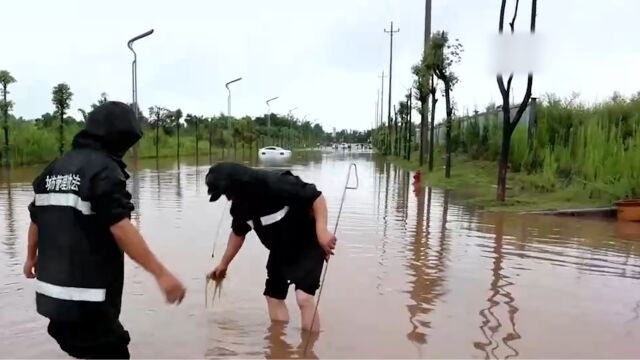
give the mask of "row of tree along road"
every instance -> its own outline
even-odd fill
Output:
[[[453,97],[458,78],[451,68],[462,60],[463,48],[457,39],[452,40],[447,32],[439,31],[431,34],[420,62],[411,69],[415,77],[413,86],[403,100],[395,107],[394,116],[385,121],[378,121],[373,136],[373,145],[384,154],[411,161],[412,153],[417,152],[418,162],[412,163],[414,167],[424,167],[431,173],[436,163],[444,156],[444,178],[450,178],[452,171],[452,157],[461,161],[491,161],[497,163],[496,200],[503,203],[506,196],[508,170],[520,176],[518,186],[525,186],[529,190],[546,193],[568,190],[605,203],[611,201],[640,196],[640,123],[640,92],[628,99],[616,93],[608,100],[596,104],[586,105],[580,102],[577,93],[565,100],[548,93],[540,99],[532,99],[533,73],[527,73],[526,89],[520,101],[515,104],[511,103],[514,74],[497,74],[496,80],[502,99],[501,106],[489,105],[483,113],[458,115]],[[441,90],[445,101],[446,117],[443,124],[435,124],[435,111]],[[502,35],[505,30],[506,0],[502,0],[499,14],[498,31]],[[530,32],[535,34],[537,0],[531,0]],[[414,107],[423,114],[419,126],[411,122],[412,99],[417,100]],[[520,1],[515,0],[514,12],[508,26],[513,35]]]
[[[185,115],[181,109],[171,110],[161,106],[151,106],[148,111],[148,116],[137,108],[138,118],[141,122],[145,135],[138,145],[140,158],[192,156],[197,155],[208,155],[210,159],[238,155],[257,154],[257,148],[269,145],[286,146],[290,148],[314,147],[317,143],[326,144],[337,142],[367,142],[371,136],[371,131],[341,130],[334,134],[325,132],[321,125],[291,116],[270,115],[270,127],[267,126],[267,116],[234,118],[223,114],[208,117],[189,113]],[[78,120],[69,115],[70,105],[74,94],[67,83],[62,83],[55,86],[52,91],[53,113],[46,113],[35,119],[25,119],[11,114],[14,104],[9,97],[9,88],[17,82],[8,70],[0,70],[0,114],[2,122],[3,136],[0,152],[0,159],[5,166],[46,163],[69,148],[73,136],[81,129],[89,111],[108,100],[106,93],[101,94],[100,98],[87,109],[78,109],[84,118]]]

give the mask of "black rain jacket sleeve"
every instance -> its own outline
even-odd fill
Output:
[[[313,184],[305,182],[298,177],[287,171],[277,178],[276,181],[271,181],[270,185],[276,194],[284,200],[285,204],[298,209],[311,209],[316,199],[322,195],[322,192]]]
[[[37,217],[35,211],[35,200],[32,200],[28,207],[29,212],[31,221],[32,223],[37,224]]]
[[[232,223],[232,230],[234,234],[238,236],[243,237],[252,230],[251,226],[245,221],[235,218],[233,218]]]
[[[131,201],[132,195],[126,190],[126,180],[125,176],[120,168],[114,165],[106,168],[95,175],[92,181],[92,188],[91,201],[92,209],[96,214],[99,220],[109,227],[117,223],[126,218],[130,218],[131,214],[134,209],[134,205]]]

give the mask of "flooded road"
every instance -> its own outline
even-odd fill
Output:
[[[319,311],[324,331],[312,341],[309,357],[330,358],[640,358],[640,241],[636,225],[621,226],[613,222],[533,216],[482,214],[457,205],[455,196],[436,189],[413,187],[411,175],[368,154],[306,153],[291,163],[292,171],[305,180],[316,183],[328,200],[330,229],[334,224],[350,162],[358,165],[359,189],[348,191],[339,225],[337,253],[330,263]],[[137,209],[134,220],[157,255],[183,280],[189,291],[181,306],[166,306],[153,279],[128,258],[121,320],[132,336],[131,353],[133,358],[301,358],[304,344],[292,289],[287,300],[292,320],[288,326],[270,326],[262,293],[265,279],[267,253],[252,232],[231,267],[220,297],[210,309],[205,309],[205,275],[214,265],[211,255],[217,225],[225,207],[224,201],[209,204],[204,179],[209,163],[203,163],[144,163],[129,181]],[[34,284],[22,276],[29,216],[26,208],[33,195],[29,185],[38,167],[0,173],[0,214],[0,356],[15,358],[66,358],[46,332],[46,320],[35,313]],[[216,263],[223,253],[231,219],[225,215],[216,246]]]

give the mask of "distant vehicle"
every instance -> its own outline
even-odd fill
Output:
[[[275,146],[270,146],[259,149],[258,155],[261,160],[288,160],[291,156],[291,151]]]

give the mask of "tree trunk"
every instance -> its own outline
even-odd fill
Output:
[[[386,148],[385,155],[391,155],[393,154],[392,149],[392,140],[393,120],[392,118],[389,114],[387,126],[388,128],[386,140]]]
[[[407,160],[410,161],[411,159],[412,137],[411,139],[412,131],[411,101],[410,99],[408,126],[407,129]]]
[[[445,178],[450,178],[451,174],[451,141],[452,119],[452,111],[450,99],[450,85],[448,81],[444,81],[445,90],[446,122],[446,153],[445,174]]]
[[[160,117],[158,114],[156,121],[156,147],[156,159],[159,159],[159,127]]]
[[[3,100],[4,98],[3,107],[3,119],[4,141],[4,152],[2,158],[3,162],[7,165],[10,163],[9,156],[9,127],[7,95],[6,85],[3,88]]]
[[[427,101],[421,101],[421,112],[420,131],[420,135],[419,158],[419,164],[421,168],[424,163],[424,158],[427,153],[427,136],[428,128],[427,130],[428,124],[428,107],[427,109],[428,98]]]
[[[64,121],[63,123],[64,117],[64,112],[62,109],[60,112],[60,124],[59,128],[60,136],[59,152],[60,156],[62,156],[64,152]]]
[[[428,168],[430,172],[433,171],[434,163],[434,159],[435,137],[435,117],[437,100],[435,92],[431,96],[431,108],[430,106],[431,114],[430,124],[429,139],[429,149]]]
[[[199,141],[198,122],[199,122],[197,118],[196,119],[195,128],[196,136],[195,140],[196,144],[196,160],[198,159],[199,151]]]
[[[398,148],[399,148],[398,143],[399,139],[398,126],[398,116],[397,112],[395,112],[394,119],[394,124],[393,149],[393,154],[397,156],[399,155]]]
[[[210,121],[209,126],[209,142],[208,146],[209,158],[209,162],[211,165],[212,161],[212,124]]]
[[[525,94],[512,121],[511,118],[511,111],[509,99],[511,88],[511,82],[513,78],[513,74],[510,75],[505,88],[504,80],[501,74],[497,74],[497,82],[503,101],[502,111],[503,113],[503,133],[500,156],[498,166],[498,173],[496,199],[500,202],[504,202],[506,198],[506,190],[508,165],[511,137],[529,103],[531,96],[533,79],[533,75],[530,71],[527,78],[527,85]],[[537,0],[532,0],[530,31],[533,34],[535,30],[537,6]],[[505,6],[506,0],[502,0],[499,24],[499,33],[503,34]],[[511,25],[510,26],[513,34],[517,10],[517,5]]]
[[[176,126],[177,132],[177,158],[179,162],[180,156],[180,127],[179,120],[178,118]]]
[[[510,144],[512,132],[508,123],[504,121],[504,126],[507,126],[503,130],[503,134],[501,147],[501,151],[499,159],[498,168],[497,197],[496,197],[497,201],[501,202],[505,201],[506,197],[506,185],[508,166],[508,160],[510,148]]]
[[[404,125],[405,121],[403,115],[400,115],[400,120],[398,125],[398,129],[396,145],[396,155],[400,158],[404,158],[403,144],[404,130]]]
[[[400,150],[401,155],[403,159],[406,159],[406,153],[408,142],[407,133],[408,125],[408,121],[406,117],[405,118],[403,122],[402,133],[402,142]]]

